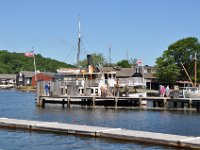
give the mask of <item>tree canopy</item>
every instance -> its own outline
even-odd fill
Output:
[[[17,73],[21,71],[34,71],[33,58],[31,58],[25,57],[23,53],[13,53],[9,52],[6,50],[0,50],[0,73],[6,74],[7,73]],[[49,72],[56,72],[57,69],[61,67],[74,67],[74,66],[69,64],[48,58],[41,57],[43,56],[39,54],[35,54],[35,58],[36,62],[37,70]]]
[[[197,59],[199,58],[200,54],[200,43],[199,43],[197,38],[191,37],[187,37],[189,38],[182,39],[170,45],[167,50],[164,51],[161,57],[157,58],[156,63],[158,70],[156,74],[156,75],[160,81],[167,82],[174,82],[178,80],[188,80],[188,78],[185,71],[184,72],[183,66],[184,66],[186,70],[192,79],[193,81],[194,79],[194,57],[196,53]],[[198,59],[197,61],[197,67],[200,63],[200,62]],[[200,78],[200,74],[196,77],[199,78]],[[200,72],[199,68],[198,70],[197,68],[197,72]]]
[[[132,65],[129,61],[124,59],[124,60],[119,61],[117,62],[117,66],[124,68],[131,68],[132,66]]]

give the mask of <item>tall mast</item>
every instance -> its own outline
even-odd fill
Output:
[[[78,46],[77,59],[77,67],[79,65],[80,55],[80,46],[81,38],[80,25],[80,14],[79,16],[78,29]]]

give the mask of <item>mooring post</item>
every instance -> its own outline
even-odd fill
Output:
[[[196,107],[198,112],[199,110],[199,102],[197,102],[197,106]]]
[[[153,101],[153,108],[157,107],[156,102],[157,101]]]
[[[142,108],[142,97],[140,97],[139,100],[139,108]]]
[[[189,108],[192,108],[192,99],[189,99]]]
[[[174,101],[173,103],[173,107],[176,108],[177,108],[177,102]]]
[[[166,111],[168,105],[167,98],[164,98],[163,101],[163,106]]]
[[[41,96],[38,96],[37,98],[36,105],[39,107],[43,106],[42,105],[41,100],[42,102]]]
[[[62,107],[64,108],[65,103],[65,99],[63,97],[62,102]]]
[[[67,108],[70,108],[70,103],[71,99],[68,95],[67,100]]]
[[[114,98],[115,104],[115,108],[117,108],[118,104],[118,97],[116,97]]]
[[[184,102],[181,102],[181,108],[184,108],[185,104]]]
[[[95,107],[95,97],[92,97],[92,107]]]
[[[41,105],[44,109],[45,105],[45,99],[42,99],[41,104]]]

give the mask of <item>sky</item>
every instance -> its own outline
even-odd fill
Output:
[[[0,0],[0,50],[7,50],[10,52],[22,53],[31,51],[33,47],[36,54],[40,54],[44,57],[53,59],[70,64],[76,64],[76,59],[78,43],[78,21],[80,15],[81,33],[81,49],[80,60],[85,59],[87,54],[100,53],[109,61],[109,46],[111,49],[111,62],[114,63],[124,59],[142,59],[143,65],[147,65],[151,66],[155,65],[156,59],[161,56],[168,46],[183,38],[192,37],[197,37],[200,41],[200,0]]]

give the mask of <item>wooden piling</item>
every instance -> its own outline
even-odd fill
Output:
[[[92,107],[95,107],[95,99],[96,101],[95,97],[92,97]]]
[[[200,105],[198,101],[196,105],[196,110],[199,111],[200,109],[200,107],[199,109]]]
[[[63,97],[62,102],[62,106],[64,109],[65,103],[65,99]]]
[[[167,98],[164,98],[163,102],[163,106],[165,110],[167,109],[168,105],[168,103]]]
[[[118,106],[118,97],[116,97],[114,98],[115,104],[115,108],[119,107]]]
[[[71,99],[68,95],[67,100],[67,108],[70,108],[70,103]]]
[[[189,99],[189,108],[192,108],[192,99]]]
[[[44,109],[45,105],[45,99],[42,99],[41,103],[42,103],[41,105]]]

